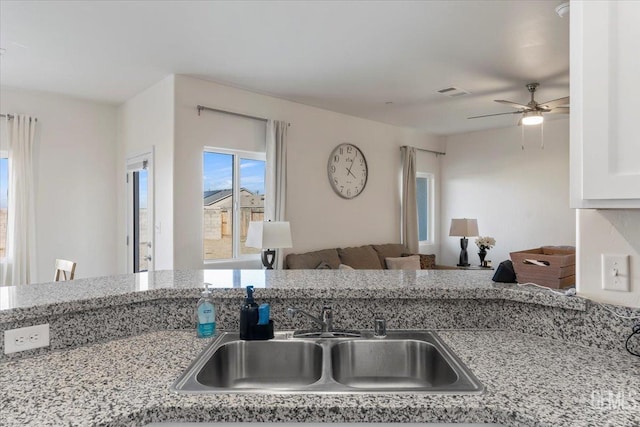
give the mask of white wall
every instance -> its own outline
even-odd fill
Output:
[[[607,210],[577,209],[579,241],[578,258],[578,277],[577,288],[578,294],[599,301],[633,307],[640,307],[640,209],[619,210],[615,209]],[[602,291],[601,266],[601,254],[617,254],[630,256],[630,292]]]
[[[202,268],[202,180],[201,176],[202,150],[205,145],[223,146],[224,142],[211,141],[207,139],[208,114],[218,114],[205,112],[199,117],[196,110],[197,104],[291,122],[288,137],[288,179],[287,218],[291,223],[294,247],[288,252],[303,252],[317,249],[373,243],[400,242],[399,186],[400,156],[399,146],[407,145],[441,150],[442,138],[428,134],[357,118],[185,76],[176,76],[174,194],[174,268]],[[328,157],[332,149],[341,142],[351,142],[362,149],[369,165],[369,180],[363,193],[355,199],[345,200],[335,194],[328,183],[326,167]]]
[[[38,281],[44,282],[53,280],[55,258],[64,258],[77,262],[76,277],[80,278],[113,274],[117,272],[116,261],[116,172],[114,167],[116,159],[116,106],[92,102],[55,94],[13,89],[2,87],[0,99],[0,109],[4,114],[24,113],[38,117],[36,145],[36,199],[37,259]]]
[[[575,213],[569,206],[569,121],[564,119],[544,122],[544,149],[541,150],[539,129],[525,129],[525,151],[521,147],[521,128],[517,126],[501,129],[474,132],[449,136],[446,141],[446,154],[442,163],[441,256],[439,263],[449,265],[457,264],[460,250],[459,237],[448,237],[451,218],[478,218],[479,234],[493,237],[498,241],[487,257],[495,264],[510,258],[509,252],[547,245],[575,245],[576,234]],[[475,238],[471,238],[469,244],[469,263],[479,264]]]
[[[118,239],[118,272],[127,273],[127,248],[125,242],[127,224],[126,219],[126,159],[132,155],[145,151],[154,150],[154,216],[155,220],[154,269],[160,270],[173,268],[173,182],[174,130],[174,77],[170,76],[121,105],[118,110],[118,154],[117,159],[118,181],[118,203],[117,207],[118,219],[117,231]]]

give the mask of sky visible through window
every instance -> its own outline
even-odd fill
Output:
[[[232,155],[228,154],[205,152],[204,157],[203,169],[204,175],[204,191],[232,189],[233,179],[233,168]],[[264,194],[265,190],[265,162],[261,160],[244,159],[240,158],[240,186],[247,189],[253,193]]]
[[[145,168],[139,171],[138,177],[139,197],[139,206],[142,210],[147,208],[148,190],[148,172]]]

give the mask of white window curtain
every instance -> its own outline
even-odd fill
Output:
[[[36,128],[36,119],[29,116],[16,114],[6,123],[9,166],[8,209],[6,255],[2,261],[0,279],[3,285],[18,285],[37,282],[36,273],[35,197],[34,180],[34,144]]]
[[[286,143],[288,125],[285,121],[268,120],[266,130],[267,134],[266,141],[266,189],[265,212],[265,220],[280,221],[285,221],[286,195],[287,144]],[[282,269],[283,265],[283,258],[281,250],[276,250],[276,256],[273,268]]]
[[[401,234],[402,242],[405,246],[408,252],[415,254],[419,252],[418,233],[418,223],[416,193],[416,150],[412,147],[401,147],[402,167],[402,187],[401,210]]]

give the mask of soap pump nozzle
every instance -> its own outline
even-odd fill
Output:
[[[210,286],[212,286],[208,283],[204,283],[204,288],[201,292],[201,296],[207,298],[210,296],[211,296],[211,291],[209,287]]]
[[[245,301],[246,304],[255,304],[255,303],[253,295],[254,291],[254,286],[249,285],[246,288],[247,295]]]

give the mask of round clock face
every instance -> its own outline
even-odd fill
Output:
[[[366,160],[360,149],[352,144],[344,143],[337,146],[332,152],[328,161],[328,176],[332,187],[339,196],[349,199],[356,197],[362,192],[366,185],[368,174],[368,169]]]

